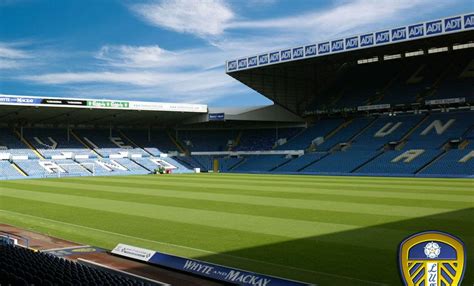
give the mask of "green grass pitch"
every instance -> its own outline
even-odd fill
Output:
[[[407,236],[425,230],[442,230],[459,237],[466,243],[468,259],[464,285],[474,285],[474,180],[468,179],[383,178],[222,174],[71,178],[39,180],[0,181],[0,222],[7,223],[78,242],[112,249],[117,243],[125,243],[165,252],[273,275],[326,285],[400,285],[397,261],[398,244]]]

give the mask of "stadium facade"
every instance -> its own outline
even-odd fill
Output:
[[[0,179],[15,179],[64,176],[147,174],[157,170],[181,173],[195,170],[221,172],[406,176],[467,177],[474,176],[474,28],[474,13],[430,21],[244,57],[226,62],[226,73],[272,100],[275,105],[249,108],[210,108],[205,105],[109,100],[0,95]]]

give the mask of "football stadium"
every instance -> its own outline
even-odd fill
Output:
[[[227,60],[223,73],[272,101],[273,105],[249,107],[213,107],[205,104],[6,94],[0,96],[0,285],[403,285],[474,285],[474,13],[466,13],[396,27],[249,55]],[[403,251],[413,235],[436,235],[419,240],[426,255]]]

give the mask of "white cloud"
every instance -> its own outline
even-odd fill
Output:
[[[137,4],[130,7],[134,11],[146,21],[153,25],[180,32],[195,34],[202,37],[218,35],[222,33],[227,23],[234,18],[234,13],[223,0],[203,0],[199,1],[179,0],[171,0],[167,1],[155,1],[151,3],[141,4]]]
[[[223,52],[213,47],[206,47],[195,49],[189,49],[172,51],[164,49],[156,45],[152,46],[132,46],[128,45],[110,46],[111,45],[102,47],[95,57],[101,60],[108,65],[121,68],[136,69],[164,69],[168,70],[200,68],[205,69],[213,68],[223,64]]]
[[[248,88],[225,74],[223,66],[225,60],[253,54],[260,52],[327,39],[339,34],[359,33],[385,27],[393,22],[408,21],[415,17],[419,7],[423,7],[424,11],[438,9],[451,2],[445,1],[434,3],[430,0],[341,0],[331,7],[294,16],[255,20],[248,20],[238,16],[224,0],[172,0],[168,1],[156,1],[133,5],[130,8],[145,21],[157,26],[181,33],[191,34],[208,40],[205,44],[195,48],[168,50],[157,44],[145,46],[123,45],[105,45],[88,60],[92,60],[87,70],[72,69],[65,72],[47,71],[16,77],[20,79],[42,85],[53,85],[66,90],[68,94],[84,97],[112,97],[137,98],[169,101],[210,103],[209,101],[242,93],[249,92]],[[31,54],[12,48],[3,50],[0,44],[0,61],[3,54],[10,56],[0,63],[0,67],[8,68],[17,62],[25,60]]]
[[[32,58],[32,55],[18,48],[15,43],[4,43],[0,42],[0,69],[16,69],[24,66],[26,60]]]

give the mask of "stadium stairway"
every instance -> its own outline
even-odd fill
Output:
[[[14,132],[18,139],[22,142],[35,153],[37,157],[41,159],[44,159],[43,155],[37,150],[36,150],[30,142],[28,142],[26,138],[20,134],[20,132],[16,130],[14,130]]]
[[[180,153],[189,154],[188,150],[181,145],[175,137],[173,137],[171,133],[167,131],[168,132],[166,132],[171,141],[175,144],[178,149]]]
[[[70,130],[70,134],[79,142],[86,148],[88,149],[98,157],[102,157],[96,150],[84,142],[74,131],[75,130]]]

